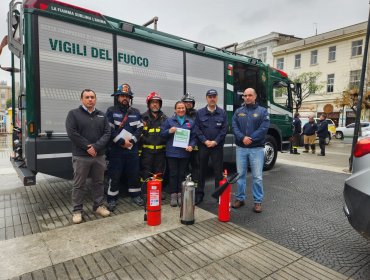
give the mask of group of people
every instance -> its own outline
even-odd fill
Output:
[[[148,95],[146,101],[148,110],[142,114],[131,105],[134,95],[129,84],[121,84],[113,95],[116,104],[108,108],[105,114],[96,108],[96,93],[90,89],[83,90],[81,94],[81,106],[69,112],[66,121],[67,133],[72,143],[72,159],[74,174],[72,196],[73,212],[72,223],[81,223],[86,180],[89,175],[92,179],[93,209],[100,216],[107,217],[116,207],[121,183],[123,179],[133,202],[141,206],[145,204],[141,194],[142,186],[152,174],[168,174],[168,186],[167,191],[170,195],[170,203],[172,207],[181,206],[181,184],[187,172],[191,172],[196,188],[195,204],[201,203],[204,197],[205,179],[210,161],[214,176],[214,187],[216,188],[223,176],[223,148],[228,127],[227,113],[217,105],[219,93],[213,89],[208,90],[205,95],[207,105],[195,111],[195,99],[189,94],[185,94],[181,100],[175,103],[173,116],[168,117],[161,110],[163,101],[159,93],[153,92]],[[231,207],[238,208],[244,205],[247,167],[250,166],[253,180],[252,186],[255,212],[261,213],[263,196],[262,171],[264,163],[264,145],[269,123],[268,111],[256,103],[257,94],[254,89],[249,88],[244,91],[243,97],[244,103],[234,114],[232,121],[232,127],[237,147],[238,194]],[[107,208],[104,204],[104,173],[106,169],[106,155],[108,160],[108,169]],[[179,135],[185,136],[185,140],[178,144]]]
[[[303,153],[309,153],[309,149],[311,148],[312,155],[316,153],[316,147],[315,142],[317,137],[319,138],[319,142],[320,152],[317,156],[325,156],[325,139],[328,134],[328,124],[326,118],[327,118],[326,114],[321,114],[319,120],[321,121],[317,125],[313,116],[308,116],[308,122],[302,127],[302,123],[298,112],[294,114],[293,124],[292,122],[293,129],[292,144],[291,154],[299,154],[298,149],[300,141],[301,135],[302,133],[304,137],[304,149]]]

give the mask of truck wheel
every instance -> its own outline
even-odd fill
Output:
[[[268,135],[267,135],[265,144],[264,153],[264,171],[272,169],[275,164],[277,157],[277,153],[278,151],[276,141],[272,136]]]

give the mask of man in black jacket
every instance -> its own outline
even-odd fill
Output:
[[[293,149],[292,153],[295,154],[300,154],[298,151],[299,144],[302,131],[302,124],[300,118],[299,118],[300,116],[298,112],[297,111],[294,115],[294,119],[292,124],[293,128],[293,136],[292,142],[291,144]]]
[[[83,202],[85,191],[85,183],[88,176],[90,174],[93,182],[92,186],[93,198],[93,210],[98,214],[104,217],[110,216],[110,213],[103,204],[104,194],[104,189],[103,180],[106,167],[105,158],[105,150],[110,138],[110,128],[107,119],[103,113],[95,108],[96,102],[96,95],[94,91],[89,89],[84,89],[81,94],[81,100],[82,104],[80,107],[69,112],[66,121],[66,131],[72,143],[72,159],[74,171],[74,178],[72,194],[73,214],[73,223],[82,223]]]
[[[319,146],[321,150],[320,154],[317,155],[319,156],[325,156],[325,138],[327,137],[328,133],[328,124],[326,118],[326,114],[322,114],[320,117],[320,123],[317,130],[317,135],[319,138]]]

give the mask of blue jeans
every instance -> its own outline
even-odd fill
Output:
[[[248,163],[251,169],[252,175],[252,191],[253,195],[254,203],[261,203],[264,195],[263,188],[262,176],[264,161],[264,147],[248,148],[243,148],[236,146],[236,155],[237,171],[240,177],[237,181],[238,189],[238,193],[236,197],[238,200],[243,201],[246,199],[246,178]]]

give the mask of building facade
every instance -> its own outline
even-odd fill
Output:
[[[297,41],[302,39],[294,36],[275,32],[271,32],[270,34],[240,43],[236,45],[236,51],[237,53],[260,59],[264,63],[272,65],[274,61],[272,51],[274,47],[293,42]],[[230,51],[234,51],[234,46],[227,49]]]
[[[6,101],[11,98],[11,86],[7,85],[7,82],[5,81],[0,81],[0,111],[4,111],[7,109],[6,106]]]
[[[310,92],[308,97],[304,100],[300,109],[300,115],[305,116],[312,114],[318,116],[324,112],[338,125],[345,125],[354,121],[354,114],[350,108],[344,108],[336,107],[336,99],[341,97],[344,91],[357,88],[359,87],[367,26],[367,22],[357,24],[310,37],[294,42],[274,47],[272,51],[273,59],[273,66],[287,73],[289,76],[294,78],[303,73],[312,72],[319,72],[320,74],[314,82],[323,87],[319,90]],[[366,73],[364,93],[370,89],[367,77],[370,76]],[[363,114],[362,119],[368,119],[367,114]]]

